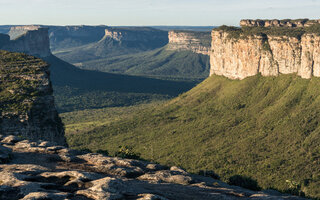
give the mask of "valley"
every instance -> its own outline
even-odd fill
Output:
[[[9,197],[12,191],[18,191],[21,198],[30,195],[24,190],[15,188],[14,184],[31,184],[33,179],[37,183],[31,191],[36,194],[43,187],[47,199],[61,198],[74,199],[137,199],[148,191],[156,199],[178,199],[189,189],[193,190],[195,199],[320,199],[320,114],[319,110],[320,102],[320,21],[304,19],[292,20],[248,20],[240,20],[240,27],[222,26],[218,27],[158,26],[145,27],[107,26],[55,26],[39,25],[17,26],[0,26],[0,92],[0,157],[1,169],[0,176],[5,177],[5,182],[0,181],[0,186],[7,184],[10,190],[0,190],[0,198]],[[42,166],[46,171],[77,174],[82,177],[87,177],[89,171],[96,178],[80,179],[74,184],[69,182],[73,176],[67,175],[49,181],[58,190],[50,191],[50,186],[41,186],[46,180],[39,171]],[[36,176],[26,180],[17,176],[13,182],[7,181],[23,165],[33,165],[26,170]],[[20,153],[44,159],[49,165],[40,166],[26,158],[19,163]],[[165,193],[165,184],[176,184],[177,193]],[[112,188],[111,182],[126,186]],[[15,169],[8,167],[7,163],[18,165]],[[108,178],[107,187],[99,183]],[[132,192],[135,184],[139,184],[137,191]],[[155,188],[164,188],[158,194]],[[68,177],[68,182],[60,182]]]

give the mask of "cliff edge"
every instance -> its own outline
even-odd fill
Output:
[[[3,33],[4,36],[0,36],[0,47],[1,49],[14,52],[20,52],[24,53],[38,57],[47,57],[51,55],[49,39],[48,32],[48,28],[43,28],[39,26],[20,26],[16,27],[12,27],[9,34],[11,39],[12,40],[8,40],[8,36],[6,36]],[[1,44],[1,40],[5,41],[2,46]]]
[[[63,125],[54,106],[54,101],[50,79],[49,67],[47,63],[35,57],[20,53],[12,53],[0,50],[0,135],[14,135],[31,140],[38,140],[40,139],[54,142],[60,145],[66,145]]]
[[[301,28],[275,27],[270,28],[260,27],[250,27],[240,28],[223,26],[212,31],[212,45],[210,55],[210,62],[211,66],[210,75],[215,74],[225,76],[232,79],[241,79],[261,73],[264,76],[276,76],[280,74],[285,74],[296,73],[303,78],[320,77],[320,25],[313,25],[313,26]]]
[[[203,54],[205,55],[209,55],[211,46],[211,39],[210,32],[205,32],[185,31],[169,31],[168,36],[169,39],[168,50],[189,50],[195,53]]]

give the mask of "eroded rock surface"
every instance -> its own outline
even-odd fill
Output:
[[[197,199],[201,200],[210,199],[277,199],[303,199],[298,197],[277,193],[275,195],[268,192],[257,192],[248,190],[234,186],[230,186],[218,180],[202,176],[190,174],[182,169],[175,167],[170,168],[156,164],[144,161],[135,160],[104,156],[103,155],[72,150],[61,146],[55,146],[49,142],[42,141],[32,142],[11,136],[2,139],[0,145],[0,156],[10,154],[6,162],[0,164],[0,199],[45,200],[103,200],[138,199],[142,200]]]
[[[186,31],[169,31],[168,36],[169,40],[168,49],[171,50],[186,50],[201,54],[208,55],[209,55],[210,51],[211,43],[211,39],[210,32],[206,32]]]
[[[274,32],[279,31],[278,35],[275,33],[265,32],[267,33],[258,33],[253,31],[244,33],[236,30],[232,31],[217,29],[213,29],[212,34],[212,40],[210,56],[210,66],[211,64],[210,74],[222,75],[232,79],[243,79],[250,76],[253,76],[259,73],[263,76],[276,76],[280,74],[288,74],[295,73],[301,77],[308,79],[313,76],[320,77],[320,37],[318,33],[307,32],[296,35],[282,34],[277,28],[273,28]],[[293,33],[296,29],[292,28]],[[254,22],[258,23],[259,21]]]

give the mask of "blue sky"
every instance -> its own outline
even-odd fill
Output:
[[[110,25],[197,25],[201,26],[224,25],[238,25],[240,20],[244,18],[257,19],[272,19],[276,18],[280,19],[293,18],[308,18],[312,19],[320,17],[320,0],[217,0],[0,0],[0,24],[31,24],[64,25],[76,25],[80,24],[97,25],[101,24]]]

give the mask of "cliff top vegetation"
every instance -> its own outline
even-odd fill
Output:
[[[256,27],[241,27],[226,26],[224,25],[212,30],[214,30],[228,32],[229,34],[229,38],[238,39],[242,38],[246,38],[250,36],[258,36],[256,35],[264,36],[266,35],[286,37],[294,37],[298,39],[301,39],[302,35],[307,34],[315,34],[320,35],[320,24],[315,24],[309,27]]]
[[[42,79],[38,77],[46,69],[43,69],[49,65],[40,59],[21,53],[11,53],[7,51],[0,50],[0,107],[3,112],[15,112],[24,111],[30,109],[32,105],[32,99],[42,95],[39,89],[42,83],[41,82]]]

